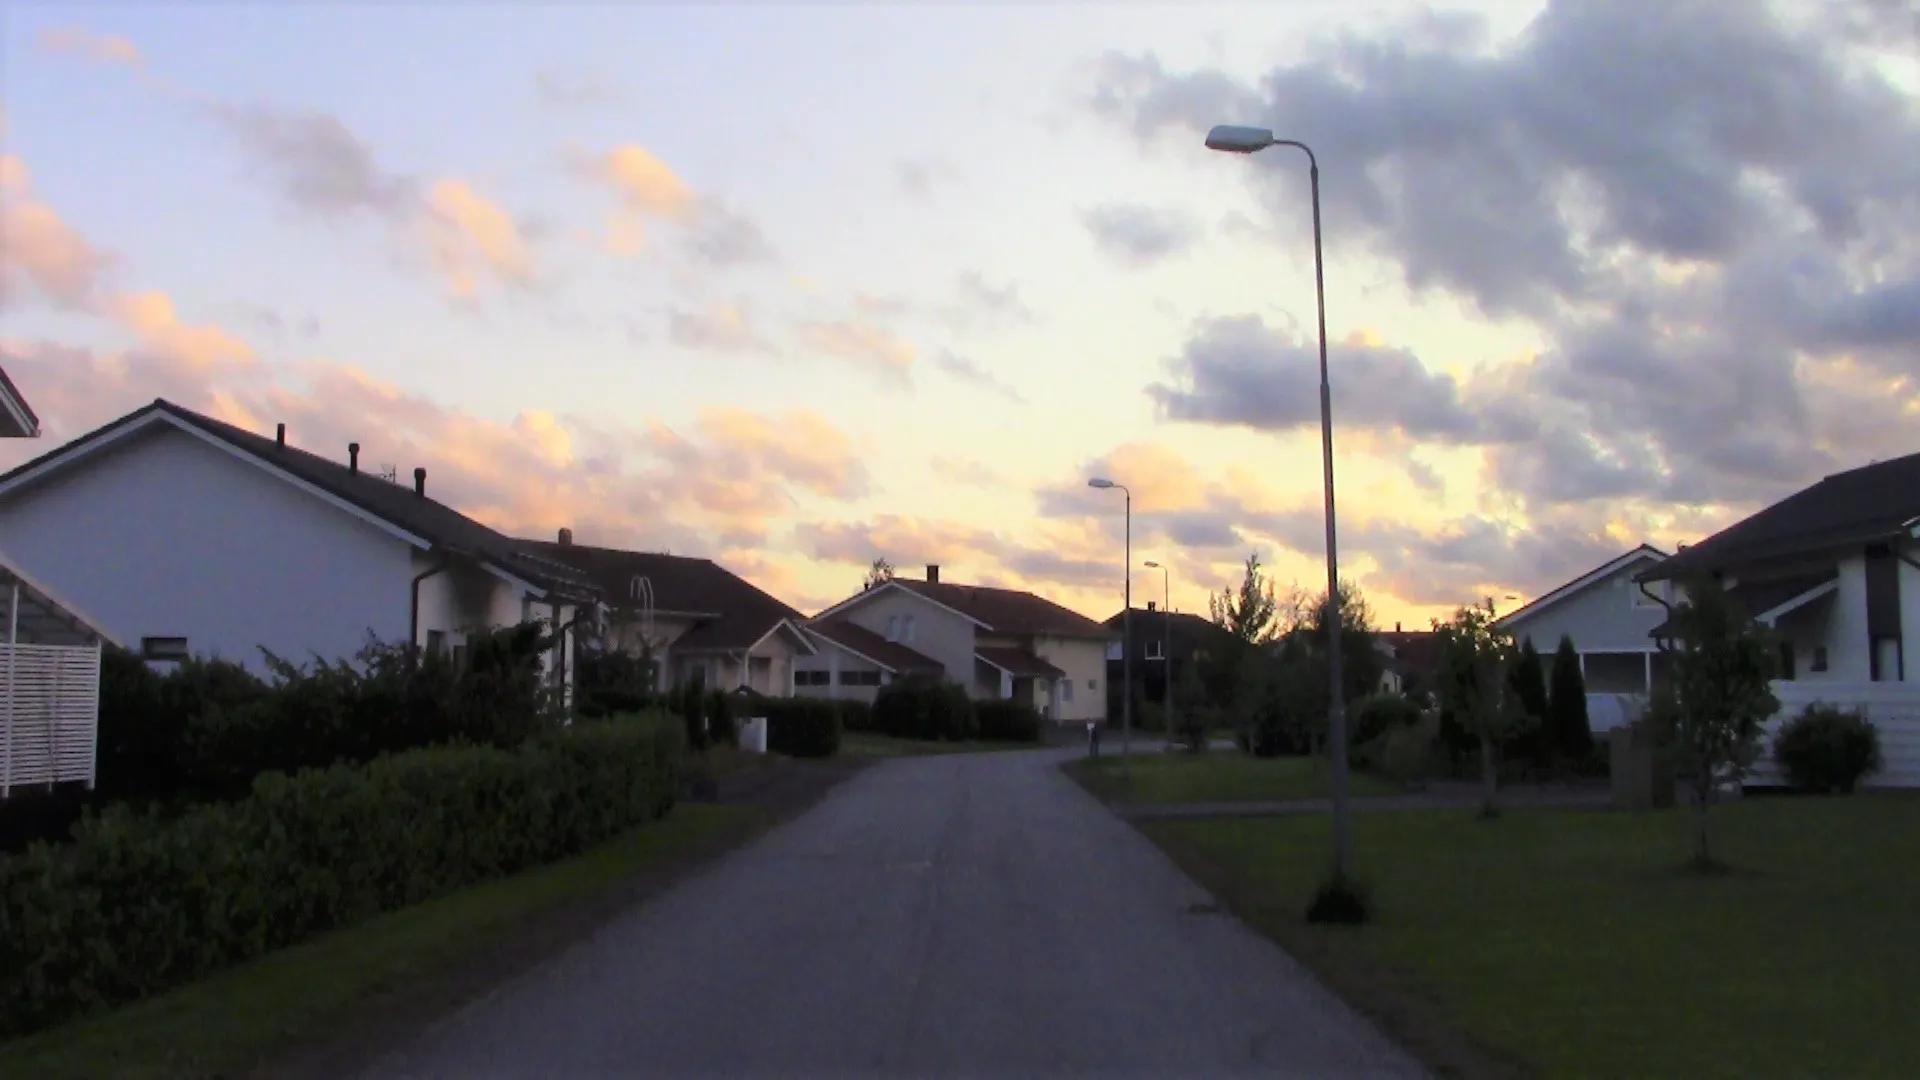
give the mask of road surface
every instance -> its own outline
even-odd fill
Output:
[[[1273,946],[1228,916],[1206,912],[1208,897],[1151,845],[1056,770],[1075,750],[1053,750],[902,759],[875,765],[834,790],[819,806],[608,926],[572,950],[450,1017],[365,1074],[367,1079],[554,1077],[743,1078],[880,1077],[1296,1077],[1305,1080],[1424,1077],[1426,1072]]]

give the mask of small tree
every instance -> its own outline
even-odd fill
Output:
[[[1685,601],[1671,608],[1671,637],[1657,640],[1668,661],[1669,679],[1655,691],[1649,713],[1658,734],[1674,748],[1677,767],[1696,797],[1694,867],[1704,869],[1712,867],[1707,814],[1723,774],[1740,780],[1758,755],[1762,726],[1780,707],[1769,686],[1776,670],[1771,634],[1732,606],[1719,582],[1700,574],[1685,585]]]
[[[1211,710],[1206,700],[1205,688],[1195,664],[1190,661],[1182,666],[1173,688],[1173,697],[1170,706],[1174,714],[1173,727],[1178,738],[1189,752],[1199,752],[1206,748],[1208,726]]]
[[[1525,731],[1520,740],[1527,757],[1535,767],[1544,765],[1554,757],[1546,724],[1549,712],[1549,697],[1545,671],[1539,655],[1529,639],[1522,643],[1510,668],[1509,678],[1518,706],[1529,718]]]
[[[870,589],[895,579],[896,575],[895,567],[884,557],[880,557],[873,560],[863,582],[863,589]]]
[[[1594,746],[1579,655],[1571,637],[1562,635],[1553,660],[1546,732],[1548,745],[1555,758],[1564,761],[1581,761],[1590,756]]]
[[[1432,621],[1440,644],[1439,694],[1445,707],[1479,742],[1483,785],[1482,816],[1498,816],[1498,753],[1529,720],[1508,674],[1517,654],[1510,635],[1494,626],[1494,604],[1490,598],[1483,606],[1465,606],[1458,609],[1450,621]]]
[[[1265,674],[1258,670],[1264,657],[1262,648],[1275,638],[1278,605],[1273,588],[1255,552],[1246,559],[1243,580],[1237,590],[1225,590],[1208,598],[1211,620],[1225,632],[1221,646],[1209,652],[1206,675],[1214,699],[1244,721],[1258,702]]]
[[[1375,633],[1373,613],[1357,584],[1342,579],[1339,589],[1339,606],[1342,654],[1342,683],[1345,701],[1350,703],[1367,697],[1378,691],[1385,666],[1385,657],[1374,647]],[[1301,605],[1298,622],[1315,663],[1324,669],[1327,662],[1328,622],[1327,596],[1324,591]],[[1323,688],[1317,705],[1323,714],[1331,707]]]

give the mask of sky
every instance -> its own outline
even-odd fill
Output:
[[[1413,4],[1294,1],[1284,4],[673,5],[17,5],[0,26],[0,360],[44,420],[43,440],[0,450],[9,467],[161,396],[319,452],[429,473],[433,495],[515,535],[711,557],[808,613],[850,594],[873,558],[954,581],[1029,589],[1100,619],[1119,610],[1127,578],[1125,497],[1085,486],[1102,475],[1130,488],[1133,597],[1198,612],[1256,553],[1282,587],[1325,585],[1311,193],[1305,154],[1212,154],[1202,142],[1213,123],[1253,124],[1311,145],[1319,162],[1341,564],[1384,625],[1414,626],[1485,597],[1516,605],[1647,541],[1671,551],[1835,471],[1920,449],[1920,15],[1909,1]]]

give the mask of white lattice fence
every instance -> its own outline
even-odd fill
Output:
[[[0,798],[9,795],[20,786],[75,781],[93,782],[96,757],[100,660],[97,648],[25,644],[0,646]]]
[[[1775,682],[1772,688],[1782,707],[1766,727],[1761,758],[1750,772],[1747,783],[1757,786],[1783,785],[1784,779],[1771,760],[1772,738],[1783,723],[1799,715],[1810,704],[1817,702],[1864,713],[1877,728],[1883,757],[1882,770],[1863,781],[1863,788],[1920,788],[1920,685],[1888,682],[1826,682],[1797,680]]]

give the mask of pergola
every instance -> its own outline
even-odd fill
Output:
[[[0,799],[11,797],[18,791],[78,781],[93,787],[97,757],[101,648],[120,644],[95,623],[37,583],[0,552],[0,619],[4,619],[4,639],[0,639]]]

